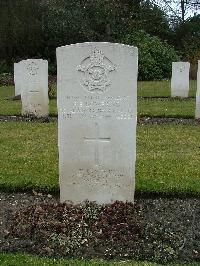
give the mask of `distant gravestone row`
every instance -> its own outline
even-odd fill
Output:
[[[189,77],[190,63],[188,62],[173,62],[172,65],[172,70],[171,89],[171,96],[174,97],[188,97],[189,93]],[[198,61],[197,81],[196,103],[195,116],[196,120],[200,118],[200,61]]]
[[[20,62],[18,63],[14,63],[14,75],[15,91],[15,96],[21,95],[21,73]]]
[[[136,47],[121,44],[105,43],[83,43],[64,46],[57,48],[57,64],[58,82],[57,86],[58,106],[58,129],[60,197],[62,202],[71,201],[75,203],[80,203],[86,200],[102,203],[109,203],[116,200],[134,202],[136,143],[137,102],[138,51]],[[14,65],[15,95],[21,94],[22,106],[22,114],[40,117],[48,115],[48,62],[41,59],[27,59]],[[171,83],[172,97],[188,97],[189,87],[189,62],[174,62],[172,68],[172,78]],[[200,118],[200,62],[199,60],[197,79],[196,110],[195,114],[196,118]]]
[[[173,62],[172,65],[172,70],[171,89],[171,96],[174,97],[188,97],[189,91],[189,77],[190,63],[188,62]]]
[[[197,85],[196,100],[196,105],[195,118],[200,118],[200,59],[198,62],[197,80]]]
[[[15,92],[15,96],[21,95],[22,105],[22,115],[41,117],[49,116],[49,112],[48,85],[48,63],[46,60],[38,59],[28,59],[19,62],[19,63],[14,64],[14,70]]]
[[[48,103],[48,63],[46,60],[38,59],[30,59],[24,60],[14,64],[14,72],[15,92],[15,96],[21,95],[22,103],[22,114],[31,116],[42,117],[48,116],[49,112]],[[189,76],[190,62],[173,62],[172,65],[171,91],[171,97],[188,97],[189,93]],[[200,118],[199,103],[200,94],[199,89],[199,78],[197,80],[197,84],[196,105],[195,118]],[[200,66],[198,66],[198,77],[199,77],[199,71]],[[81,68],[79,71],[81,72]]]

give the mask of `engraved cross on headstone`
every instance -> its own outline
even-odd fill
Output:
[[[95,155],[94,153],[95,159],[95,165],[98,166],[100,165],[99,158],[99,144],[107,142],[110,142],[111,140],[111,138],[107,137],[100,137],[99,131],[99,127],[98,123],[95,123],[95,137],[84,137],[84,140],[87,142],[94,142],[95,146]]]

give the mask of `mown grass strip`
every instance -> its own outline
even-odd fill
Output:
[[[181,194],[200,195],[200,139],[200,126],[176,125],[169,125],[138,125],[137,130],[137,152],[136,175],[136,191],[139,193],[144,192],[149,193],[151,192],[173,194]],[[27,190],[36,189],[48,192],[58,192],[59,188],[58,181],[58,160],[57,137],[57,122],[45,123],[45,124],[34,122],[0,122],[0,188],[7,190]]]
[[[195,192],[200,193],[200,166],[198,162],[200,158],[200,126],[172,125],[138,125],[137,146],[137,155],[136,180],[137,184],[136,187],[137,191],[143,191],[150,192],[150,191],[171,193],[172,194],[176,194],[180,192],[185,193]]]
[[[23,253],[17,253],[11,254],[7,253],[0,253],[0,265],[3,266],[23,266],[27,265],[32,266],[44,266],[48,265],[49,266],[53,265],[62,266],[95,266],[110,266],[115,265],[120,266],[118,265],[127,266],[162,266],[161,264],[146,262],[142,262],[128,261],[130,260],[124,261],[117,261],[113,260],[111,261],[99,260],[71,259],[63,259],[53,258],[41,257],[33,255],[31,255]],[[200,264],[194,262],[192,263],[185,264],[183,265],[192,266],[197,266]],[[169,266],[180,266],[184,264],[174,263],[170,263]]]
[[[181,100],[182,99],[172,100],[161,100],[153,98],[154,99],[138,99],[138,116],[141,117],[147,116],[152,117],[167,117],[188,118],[194,118],[195,106],[195,99]],[[21,101],[9,99],[14,93],[14,87],[0,87],[0,115],[21,115]],[[56,99],[50,99],[49,105],[50,111],[50,115],[54,116],[57,115],[57,104]],[[145,90],[145,95],[149,95],[148,94]]]
[[[171,95],[171,81],[169,80],[164,80],[162,81],[139,81],[138,84],[138,96],[147,97],[170,97]],[[196,80],[190,80],[190,85],[189,96],[194,97],[195,97],[196,93]]]
[[[139,99],[138,102],[138,116],[141,117],[147,116],[148,117],[165,117],[186,118],[194,118],[195,106],[195,101],[196,100],[192,99],[185,101],[179,99],[171,101],[161,101],[154,99]]]

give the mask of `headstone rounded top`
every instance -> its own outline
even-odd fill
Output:
[[[44,59],[26,59],[22,60],[19,62],[20,64],[23,63],[23,65],[31,65],[29,64],[35,65],[39,64],[39,65],[43,64],[44,65],[48,65],[48,61]]]
[[[23,62],[27,61],[27,62],[31,61],[38,62],[36,61],[40,62],[38,61],[43,62],[49,62],[45,59],[41,59],[33,58],[32,59],[28,58],[29,59],[24,59],[19,62]]]
[[[172,62],[172,64],[181,64],[179,65],[185,64],[183,65],[187,64],[190,65],[190,62],[184,61],[179,61],[177,62]]]
[[[60,49],[61,50],[68,48],[72,48],[86,46],[95,46],[95,45],[99,46],[99,45],[103,46],[107,46],[118,47],[116,46],[126,49],[130,49],[132,53],[133,50],[138,51],[138,48],[133,46],[128,45],[120,43],[101,42],[85,42],[83,43],[79,43],[73,44],[62,46],[61,46],[57,48],[56,49],[57,53]]]

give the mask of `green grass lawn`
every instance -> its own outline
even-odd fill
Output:
[[[1,163],[0,176],[0,186],[5,187],[9,187],[13,189],[18,188],[27,188],[38,187],[50,189],[58,189],[58,162],[57,139],[57,125],[54,123],[44,124],[40,123],[8,122],[9,123],[3,122],[0,125],[0,151],[1,149],[0,157],[2,161]]]
[[[0,115],[21,115],[21,101],[17,100],[13,101],[12,99],[9,99],[14,96],[14,88],[13,86],[10,86],[6,87],[0,87]],[[51,99],[49,103],[50,109],[50,114],[53,115],[57,115],[57,104],[56,99]]]
[[[167,80],[163,81],[139,81],[138,84],[138,96],[149,97],[155,97],[170,96],[171,94],[171,82],[170,80]],[[190,85],[189,96],[190,96],[194,97],[196,94],[196,88],[197,84],[195,80],[190,80]]]
[[[200,141],[199,126],[173,125],[139,125],[137,129],[137,156],[136,179],[136,192],[154,192],[178,194],[184,193],[195,194],[200,194]],[[58,161],[57,138],[57,123],[46,123],[48,124],[33,122],[0,122],[0,187],[8,190],[23,189],[31,189],[33,188],[50,192],[58,191]]]
[[[60,266],[90,266],[88,265],[95,266],[113,266],[111,265],[122,266],[161,266],[161,264],[146,262],[123,261],[115,261],[93,260],[87,260],[59,259],[55,259],[44,257],[35,256],[26,254],[22,254],[18,253],[14,254],[1,254],[0,252],[0,265],[3,266],[26,266],[24,265],[33,266],[51,266],[55,265]],[[171,264],[166,264],[169,266],[180,266],[184,264],[169,263]],[[200,264],[198,263],[188,263],[190,264],[185,264],[183,265],[192,266],[197,266]]]
[[[178,99],[177,99],[173,101],[162,101],[154,99],[139,99],[138,102],[138,116],[141,117],[145,116],[152,117],[166,117],[187,118],[194,118],[195,112],[195,101],[194,99],[190,99],[186,101]]]
[[[136,172],[137,190],[144,191],[171,192],[175,193],[184,192],[194,192],[200,193],[200,166],[199,162],[200,158],[200,126],[172,125],[139,125],[137,133],[137,170]]]
[[[194,118],[195,106],[195,99],[190,99],[186,101],[179,99],[168,101],[163,101],[155,99],[138,99],[138,116],[143,117],[141,116],[160,117],[175,117],[190,118]],[[21,101],[15,101],[8,99],[14,95],[14,87],[0,87],[0,115],[21,115]],[[139,95],[143,95],[147,96],[150,94],[151,96],[156,95],[152,86],[152,84],[155,84],[155,87],[161,89],[158,92],[164,95],[167,90],[166,87],[166,80],[161,82],[139,82],[139,86],[141,86],[141,89],[139,89]],[[56,99],[50,99],[50,115],[57,115],[57,104]],[[195,83],[193,80],[191,84]],[[149,83],[149,87],[147,86]]]

